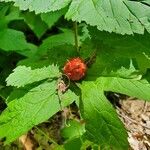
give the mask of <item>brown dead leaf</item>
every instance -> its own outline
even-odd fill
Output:
[[[130,146],[132,149],[133,150],[150,150],[150,102],[144,102],[146,101],[131,99],[132,98],[125,100],[121,101],[121,108],[117,108],[117,111],[126,128],[128,132],[128,139]]]
[[[32,134],[24,134],[26,135],[22,135],[19,139],[20,142],[22,143],[24,150],[35,150],[38,146],[37,142],[35,140],[31,135]]]

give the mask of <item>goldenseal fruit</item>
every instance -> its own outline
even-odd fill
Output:
[[[87,66],[81,58],[77,57],[78,58],[73,58],[67,61],[66,65],[65,63],[63,70],[65,75],[66,74],[69,78],[70,80],[77,81],[81,79],[85,76],[87,68]]]

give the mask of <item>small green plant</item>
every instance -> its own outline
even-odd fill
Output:
[[[94,149],[103,149],[124,150],[128,149],[127,133],[114,108],[105,96],[105,92],[116,92],[148,101],[150,100],[150,80],[149,76],[150,62],[150,0],[135,1],[125,0],[35,0],[0,0],[0,67],[2,71],[0,73],[0,97],[8,106],[1,112],[0,119],[0,137],[7,145],[37,125],[47,120],[55,114],[74,102],[78,107],[80,111],[80,116],[84,122],[83,124],[74,120],[69,122],[70,126],[63,129],[62,134],[65,140],[64,145],[59,145],[55,142],[56,148],[67,149],[74,147],[77,149],[85,149],[90,146]],[[69,69],[66,63],[69,59]]]

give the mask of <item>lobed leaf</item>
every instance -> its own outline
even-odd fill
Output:
[[[110,91],[124,94],[134,97],[144,100],[150,101],[150,83],[148,81],[143,79],[143,80],[126,79],[114,77],[99,77],[97,80],[97,85],[102,89],[105,91]]]
[[[62,9],[70,4],[68,11],[66,14],[66,18],[75,21],[79,22],[84,21],[88,24],[92,26],[97,26],[97,28],[101,31],[105,30],[103,31],[113,32],[121,34],[132,34],[134,33],[143,34],[145,28],[149,33],[150,31],[150,7],[148,6],[149,2],[150,1],[139,2],[124,0],[71,0],[50,0],[52,1],[46,0],[35,0],[37,1],[31,0],[0,0],[2,3],[2,1],[7,2],[14,2],[15,6],[18,6],[21,10],[25,10],[29,9],[31,11],[35,11],[35,13],[45,13]]]
[[[36,125],[45,121],[51,117],[60,110],[60,105],[58,96],[56,91],[57,87],[57,83],[56,81],[53,81],[49,82],[45,82],[34,88],[33,88],[26,93],[26,92],[19,97],[16,95],[12,101],[8,103],[8,106],[1,115],[0,118],[0,139],[2,138],[6,138],[5,144],[7,144],[13,141],[20,136],[25,133],[29,130]],[[69,90],[65,93],[65,94],[61,95],[62,104],[60,104],[64,107],[71,104],[74,100],[78,99],[78,98],[74,93]]]
[[[89,28],[90,33],[91,37],[91,40],[87,40],[83,46],[82,44],[81,52],[83,57],[86,58],[91,56],[94,52],[95,49],[96,59],[92,65],[88,70],[88,74],[87,78],[90,79],[95,78],[101,76],[110,76],[126,78],[136,78],[140,79],[146,72],[150,67],[150,45],[149,40],[150,36],[147,32],[143,35],[139,35],[135,34],[134,36],[124,35],[120,35],[113,33],[112,34],[105,32],[101,32],[96,29],[92,28]]]
[[[60,75],[60,74],[59,70],[57,66],[52,65],[50,66],[36,69],[32,70],[31,67],[21,66],[17,66],[19,67],[15,68],[13,73],[9,75],[10,76],[6,79],[7,85],[7,86],[12,85],[10,86],[22,87],[28,84],[29,84],[39,81],[49,78],[53,78],[57,77],[57,79]]]
[[[150,23],[149,19],[150,15],[150,7],[144,4],[143,3],[124,0],[99,0],[95,1],[91,0],[73,0],[66,15],[67,20],[68,19],[72,19],[73,21],[77,21],[79,22],[84,21],[92,26],[97,26],[97,28],[101,31],[105,30],[106,31],[110,32],[114,32],[122,34],[131,34],[136,33],[143,34],[144,32],[144,27],[149,33],[150,31]]]
[[[9,2],[14,2],[14,5],[19,7],[21,10],[25,10],[29,9],[31,11],[35,11],[37,13],[41,13],[53,11],[59,10],[65,7],[69,4],[71,0],[41,0],[43,1],[39,0],[34,1],[36,0],[0,0],[2,3],[2,1]]]
[[[85,125],[87,139],[88,139],[93,142],[98,144],[103,149],[126,150],[128,149],[127,134],[124,127],[122,123],[117,116],[117,114],[111,105],[107,100],[105,96],[104,97],[103,89],[102,89],[98,87],[100,86],[93,82],[83,82],[81,86],[82,96],[83,111],[81,111],[81,112],[86,124]]]
[[[150,5],[150,0],[142,0],[142,4],[143,3]]]

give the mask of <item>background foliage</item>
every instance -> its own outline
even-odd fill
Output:
[[[0,70],[0,95],[1,99],[7,108],[0,114],[0,137],[7,144],[11,142],[38,124],[47,120],[63,108],[70,105],[73,102],[77,104],[81,112],[80,117],[85,121],[85,125],[73,121],[69,123],[71,127],[64,127],[62,134],[65,139],[64,145],[60,148],[68,149],[74,145],[79,146],[77,149],[82,148],[86,149],[90,145],[96,150],[99,146],[103,149],[114,149],[123,150],[128,149],[127,134],[122,123],[118,118],[115,110],[105,96],[105,92],[110,91],[124,94],[141,99],[149,101],[150,97],[149,69],[150,67],[150,45],[149,41],[150,23],[150,0],[144,0],[139,1],[119,0],[50,0],[0,0]],[[67,91],[63,94],[58,88],[58,84],[62,78],[62,68],[67,59],[77,56],[84,58],[85,60],[93,58],[93,62],[88,69],[87,74],[83,82],[72,83]],[[78,43],[80,51],[76,51],[75,41],[74,43],[75,36],[73,24],[78,23]]]

